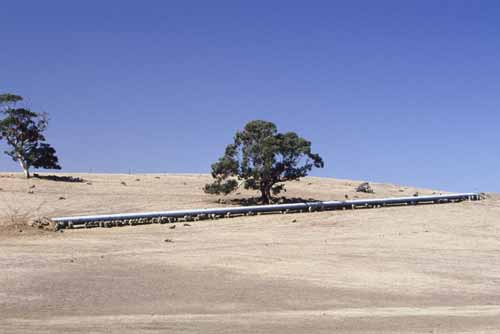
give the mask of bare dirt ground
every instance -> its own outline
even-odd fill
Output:
[[[500,196],[493,195],[481,202],[283,215],[268,215],[196,222],[170,229],[168,225],[153,225],[40,233],[16,224],[24,216],[54,216],[75,214],[129,212],[218,206],[217,197],[205,195],[200,188],[210,179],[205,175],[78,175],[87,181],[80,183],[67,183],[35,179],[26,181],[13,174],[0,174],[0,333],[344,333],[500,333]],[[289,185],[286,196],[327,200],[358,196],[352,189],[360,182],[317,178],[307,178]],[[373,183],[376,194],[363,196],[376,197],[428,194],[434,191]],[[242,192],[238,197],[248,197],[250,193]]]

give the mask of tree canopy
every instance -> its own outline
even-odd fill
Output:
[[[256,120],[247,123],[242,131],[238,131],[234,137],[234,142],[226,147],[225,153],[216,163],[212,164],[212,175],[214,182],[206,185],[204,189],[206,193],[217,194],[228,194],[236,190],[241,184],[246,189],[252,189],[261,191],[261,201],[266,204],[271,201],[272,195],[276,195],[284,190],[284,182],[295,180],[305,176],[315,167],[320,168],[324,167],[324,162],[320,156],[311,152],[311,142],[299,136],[294,132],[278,133],[276,124],[261,120]]]
[[[17,107],[17,103],[23,100],[21,96],[10,94],[0,94],[0,114],[4,116],[0,121],[0,140],[5,140],[10,149],[4,152],[14,160],[19,163],[24,172],[26,177],[30,178],[29,169],[31,168],[60,169],[55,149],[48,144],[43,134],[48,124],[48,118],[46,114],[40,114],[23,107]]]
[[[17,102],[22,101],[23,99],[21,96],[8,93],[4,94],[0,94],[0,105],[5,104],[10,104],[8,103],[14,104]]]

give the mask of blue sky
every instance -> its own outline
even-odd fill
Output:
[[[48,140],[57,149],[64,172],[208,172],[211,164],[220,156],[236,130],[252,119],[275,121],[281,131],[295,131],[313,142],[313,149],[327,161],[324,169],[314,171],[313,175],[405,184],[457,191],[500,191],[500,112],[500,1],[119,1],[49,1],[10,1],[2,3],[0,25],[1,53],[0,91],[24,95],[34,111],[49,112],[51,119]],[[3,154],[0,158],[0,171],[18,171],[18,166]]]

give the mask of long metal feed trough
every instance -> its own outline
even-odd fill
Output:
[[[175,222],[180,220],[189,221],[205,219],[209,219],[228,218],[233,216],[252,215],[267,213],[285,213],[308,212],[328,210],[367,208],[375,208],[389,206],[406,205],[429,204],[451,203],[467,200],[481,200],[482,196],[478,193],[460,193],[455,194],[420,196],[373,199],[360,199],[341,201],[305,202],[301,203],[268,205],[201,209],[181,210],[157,212],[134,213],[65,217],[51,218],[58,228],[97,227],[106,227],[158,223],[162,224]]]

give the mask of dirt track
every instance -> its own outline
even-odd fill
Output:
[[[496,197],[485,201],[454,204],[286,215],[268,215],[191,223],[187,226],[150,225],[107,229],[69,230],[62,233],[35,235],[11,232],[0,239],[0,333],[65,333],[70,332],[163,333],[168,332],[191,333],[304,333],[498,333],[500,328],[500,200]],[[97,206],[97,213],[215,206],[214,199],[199,191],[207,176],[120,176],[86,175],[92,184],[62,184],[34,179],[35,188],[16,178],[0,178],[4,203],[21,199],[44,202],[39,214],[72,214],[89,212],[92,205]],[[291,185],[287,196],[324,199],[341,199],[347,191],[352,199],[355,182],[310,178]],[[416,190],[388,185],[375,185],[376,196],[406,195]],[[35,192],[30,195],[20,185]]]

